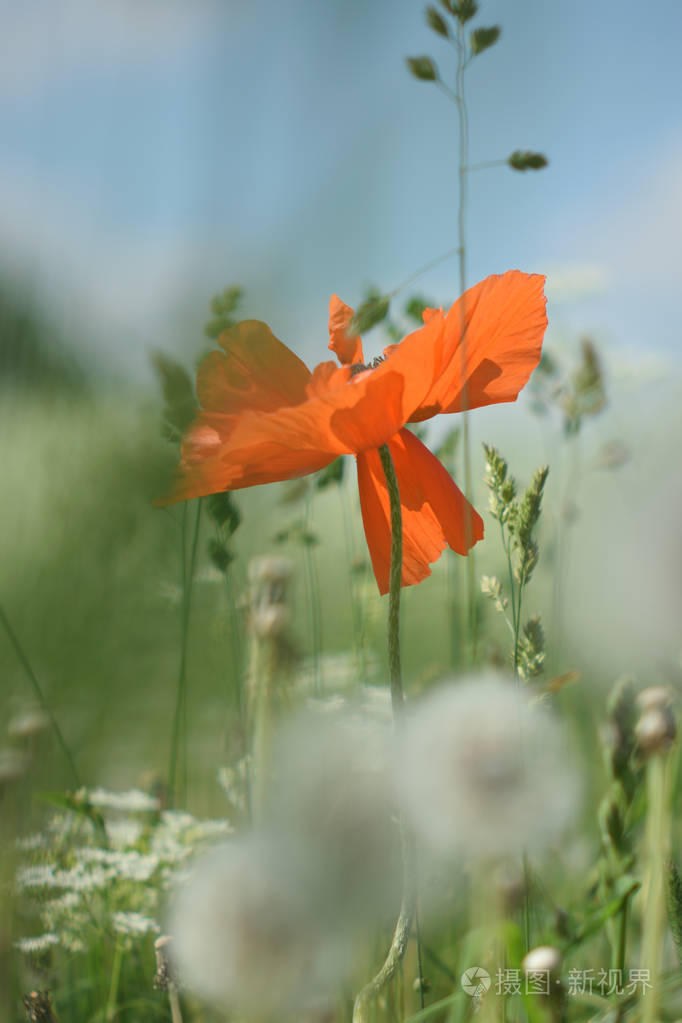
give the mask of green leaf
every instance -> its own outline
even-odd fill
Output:
[[[371,297],[360,305],[351,322],[348,329],[349,334],[353,335],[366,333],[377,324],[386,318],[390,305],[390,298],[381,296],[379,297]]]
[[[447,7],[450,11],[459,21],[463,25],[474,17],[478,11],[478,4],[473,0],[451,0]]]
[[[472,53],[476,55],[493,46],[499,39],[501,33],[501,29],[498,25],[485,28],[479,28],[473,31],[470,38]]]
[[[195,417],[197,406],[192,380],[186,369],[177,361],[161,352],[155,352],[152,356],[152,363],[161,385],[165,405],[163,412],[163,433],[168,439],[178,440]]]
[[[234,553],[230,550],[223,541],[216,538],[210,538],[208,542],[208,551],[210,559],[213,564],[221,573],[226,574],[229,565],[234,561],[235,557]]]
[[[434,303],[416,294],[408,300],[405,306],[405,314],[421,326],[423,322],[423,314],[425,309],[434,307]]]
[[[204,326],[204,333],[215,340],[226,330],[232,327],[236,322],[235,314],[244,294],[243,290],[240,286],[235,285],[224,288],[222,292],[212,298],[210,306],[212,317]]]
[[[324,490],[332,484],[341,484],[344,474],[344,460],[343,456],[339,456],[325,468],[316,473],[314,485],[317,490]]]
[[[450,30],[445,20],[437,10],[432,6],[426,7],[426,20],[428,25],[438,34],[446,38],[450,38]]]
[[[231,536],[241,523],[241,513],[235,502],[232,494],[228,490],[207,496],[205,505],[208,516]]]
[[[427,56],[421,56],[413,58],[406,58],[406,62],[409,70],[416,78],[425,81],[437,81],[439,77],[437,68],[432,59]]]
[[[670,862],[668,877],[668,910],[670,926],[674,941],[680,966],[682,966],[682,880],[675,864]]]

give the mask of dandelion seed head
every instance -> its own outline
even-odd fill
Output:
[[[551,946],[539,946],[530,950],[522,961],[522,968],[526,974],[534,973],[549,974],[554,974],[559,971],[561,964],[561,956],[558,950]]]
[[[388,753],[391,732],[387,723],[367,715],[358,707],[347,705],[336,711],[308,709],[287,722],[276,739],[273,757],[273,780],[269,810],[270,823],[282,841],[282,855],[286,858],[288,870],[319,915],[337,921],[371,919],[390,905],[397,887],[392,854],[396,843]]]
[[[325,953],[324,945],[294,898],[279,865],[269,851],[253,838],[237,840],[215,848],[198,860],[187,883],[178,890],[172,910],[170,933],[174,939],[173,957],[181,982],[210,1004],[244,1013],[281,1015],[304,1005],[313,992],[323,986],[334,957]]]
[[[531,704],[525,692],[500,676],[488,675],[446,685],[423,700],[406,725],[406,751],[396,769],[399,789],[418,833],[435,854],[459,854],[498,858],[547,847],[568,820],[577,799],[577,781],[560,727],[542,707]]]

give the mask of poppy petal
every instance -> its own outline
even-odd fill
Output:
[[[197,376],[197,395],[203,410],[238,416],[245,411],[271,411],[303,402],[306,398],[306,388],[311,376],[307,367],[290,349],[277,339],[268,326],[260,321],[248,320],[239,323],[220,335],[219,343],[225,352],[213,351],[201,363]]]
[[[417,584],[431,573],[430,565],[438,559],[446,545],[462,555],[483,537],[483,521],[461,492],[437,458],[408,429],[403,429],[389,442],[400,493],[403,528],[403,551],[402,586]],[[359,488],[364,528],[376,580],[381,594],[388,592],[391,554],[390,503],[383,469],[378,451],[370,450],[359,454],[357,458]]]
[[[204,450],[204,457],[199,457],[192,461],[183,458],[169,495],[154,502],[160,506],[224,491],[241,489],[252,486],[296,478],[322,469],[337,456],[313,449],[297,450],[276,441],[266,440],[243,449],[234,449],[230,444],[222,445],[218,438],[212,438],[206,435],[211,428],[202,427]]]
[[[360,337],[347,334],[347,329],[354,315],[354,310],[339,299],[338,295],[332,295],[329,308],[329,332],[330,336],[329,349],[335,352],[342,365],[364,363],[362,344]]]
[[[515,400],[540,360],[542,342],[547,323],[543,287],[545,279],[542,275],[511,271],[501,275],[492,275],[466,292],[450,309],[447,316],[430,310],[428,325],[439,319],[443,327],[434,382],[410,417],[411,422],[421,421],[441,412],[447,413]]]

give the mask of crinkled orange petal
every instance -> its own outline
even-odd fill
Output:
[[[221,444],[217,438],[213,451],[209,451],[210,438],[206,438],[207,445],[203,456],[194,461],[183,459],[170,492],[167,496],[156,501],[160,506],[224,491],[240,489],[251,486],[296,478],[322,469],[334,459],[336,455],[313,449],[293,449],[285,443],[265,439],[248,447],[239,449],[230,444]]]
[[[441,323],[442,331],[435,378],[432,385],[410,417],[411,422],[421,421],[442,412],[447,413],[515,400],[540,360],[542,342],[547,323],[543,288],[545,276],[517,271],[510,271],[502,275],[492,275],[469,290],[451,307],[447,315],[430,310],[427,324]]]
[[[404,421],[403,394],[404,381],[400,374],[392,373],[376,376],[370,371],[353,378],[349,383],[311,398],[296,406],[269,412],[246,411],[236,417],[203,411],[188,431],[182,445],[182,458],[170,496],[162,504],[227,489],[235,489],[297,477],[324,467],[338,455],[354,453],[369,447],[379,447],[395,434]]]
[[[483,521],[461,492],[437,458],[408,429],[402,429],[389,443],[400,491],[403,528],[402,586],[417,584],[431,573],[430,565],[438,559],[447,544],[459,554],[465,554],[483,535]],[[390,503],[385,478],[378,450],[361,452],[357,457],[358,479],[364,528],[376,580],[381,594],[388,592],[391,554]]]
[[[289,348],[276,338],[268,326],[260,321],[248,320],[239,323],[220,336],[219,343],[224,350],[211,352],[200,365],[197,376],[197,394],[202,410],[237,416],[244,411],[273,411],[279,408],[298,404],[306,399],[306,388],[311,376],[307,367]]]
[[[340,362],[344,365],[363,363],[364,359],[361,338],[357,336],[347,334],[347,329],[354,315],[354,310],[343,302],[336,294],[331,296],[329,310],[329,349],[335,352]]]
[[[316,365],[305,390],[309,398],[320,397],[346,384],[350,380],[351,374],[349,366],[339,366],[332,359]]]

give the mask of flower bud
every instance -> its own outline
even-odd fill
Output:
[[[636,698],[636,702],[638,707],[642,713],[655,708],[666,709],[670,707],[672,702],[672,697],[670,692],[665,686],[653,686],[646,688],[639,693]]]
[[[658,705],[645,710],[638,721],[635,728],[635,735],[640,753],[644,758],[654,754],[664,754],[669,750],[676,737],[677,731],[675,719],[670,707],[665,707]]]
[[[275,603],[259,606],[252,611],[250,622],[254,632],[260,639],[268,639],[280,635],[287,627],[291,619],[291,613],[288,605]]]
[[[10,721],[8,727],[8,734],[10,738],[20,740],[29,740],[35,738],[49,729],[49,720],[46,714],[40,709],[35,709],[15,716]]]
[[[561,964],[561,956],[558,950],[551,946],[538,946],[528,952],[522,962],[522,968],[526,975],[533,974],[547,974],[551,977],[558,975]]]

